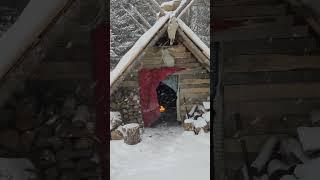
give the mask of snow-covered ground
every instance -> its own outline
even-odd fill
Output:
[[[123,140],[113,141],[110,142],[110,154],[111,176],[111,180],[122,180],[126,179],[135,180],[162,180],[166,179],[171,180],[193,180],[197,179],[206,180],[210,180],[210,133],[204,133],[202,132],[198,135],[194,135],[194,132],[190,132],[184,131],[182,127],[170,127],[162,126],[155,128],[147,128],[142,136],[142,142],[136,145],[131,146],[124,143]]]

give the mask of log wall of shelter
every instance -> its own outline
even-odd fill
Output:
[[[215,39],[221,43],[221,59],[223,65],[222,72],[223,106],[219,107],[224,120],[224,162],[221,166],[225,168],[230,179],[239,179],[231,173],[242,167],[244,162],[244,156],[239,139],[245,140],[247,145],[249,161],[253,161],[267,138],[273,135],[283,136],[296,135],[296,127],[311,125],[310,115],[311,111],[320,109],[320,81],[319,76],[320,70],[319,43],[310,26],[302,17],[294,13],[284,1],[254,0],[242,0],[236,1],[218,0],[213,4],[217,19],[221,21],[234,20],[242,23],[225,27],[221,27],[220,31],[215,32]]]
[[[185,120],[186,106],[189,111],[193,105],[197,105],[202,104],[203,101],[206,101],[210,93],[210,82],[209,75],[208,71],[204,69],[198,61],[186,47],[180,44],[169,48],[168,49],[170,53],[175,59],[175,67],[187,68],[180,72],[175,73],[178,77],[179,94],[178,94],[180,106],[180,114],[180,119],[177,120]],[[142,59],[142,66],[145,68],[157,68],[166,67],[161,57],[162,53],[160,48],[157,47],[148,51]]]
[[[227,136],[232,136],[235,131],[235,122],[231,120],[233,115],[238,113],[243,121],[243,127],[251,127],[257,131],[257,126],[262,131],[266,132],[274,130],[289,129],[294,130],[299,124],[309,119],[309,113],[313,110],[320,109],[320,93],[319,64],[320,66],[319,56],[305,56],[283,55],[273,54],[271,55],[244,55],[226,58],[224,71],[225,73],[224,79],[225,87],[225,105],[226,118],[227,124],[231,126],[225,130]]]
[[[186,114],[185,105],[189,111],[194,104],[200,104],[208,98],[209,94],[209,74],[200,64],[191,53],[183,45],[179,44],[168,48],[168,50],[175,60],[175,67],[181,67],[187,69],[180,72],[175,73],[179,79],[178,81],[180,90],[179,95],[180,109],[181,119],[184,119],[184,115]],[[141,107],[139,101],[140,97],[139,90],[138,71],[143,68],[157,68],[166,67],[162,59],[162,52],[160,47],[153,47],[146,50],[136,66],[137,68],[132,69],[124,78],[119,85],[119,87],[111,96],[111,108],[116,111],[120,111],[125,122],[136,122],[142,124],[141,113]],[[184,102],[184,98],[186,99],[186,103]]]

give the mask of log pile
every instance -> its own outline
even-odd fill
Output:
[[[124,88],[119,88],[117,91],[112,94],[110,102],[111,102],[110,107],[111,105],[111,111],[117,111],[121,113],[124,124],[133,123],[143,124],[142,120],[140,103],[139,92],[137,89],[130,88],[126,88],[122,87]]]
[[[25,157],[31,160],[37,170],[37,179],[49,180],[82,179],[99,179],[101,173],[97,151],[97,147],[99,140],[94,136],[95,124],[94,110],[88,103],[83,96],[73,94],[69,96],[58,93],[50,93],[43,95],[21,94],[12,99],[5,110],[0,113],[5,116],[1,120],[0,143],[0,157],[6,158],[19,157]]]
[[[320,145],[316,135],[320,135],[320,127],[299,127],[297,130],[297,137],[289,136],[284,137],[276,136],[272,136],[265,142],[260,151],[253,162],[246,162],[246,164],[250,164],[248,168],[243,168],[242,171],[244,179],[264,179],[262,178],[276,180],[288,179],[292,180],[299,179],[318,179],[320,174],[319,170],[320,162]]]
[[[194,105],[188,114],[186,115],[187,117],[182,124],[185,131],[194,131],[194,132],[196,135],[200,133],[202,130],[206,133],[208,133],[210,130],[210,111],[208,111],[201,105]]]
[[[141,128],[142,126],[137,123],[134,123],[124,124],[121,119],[121,114],[118,112],[110,112],[111,116],[110,117],[110,126],[111,136],[111,140],[124,140],[124,144],[125,143],[129,145],[134,145],[140,142],[141,140],[141,136],[140,138],[141,133],[140,133],[142,129]]]

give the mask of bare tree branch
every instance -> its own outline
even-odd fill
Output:
[[[151,28],[151,25],[149,23],[139,12],[131,3],[130,6],[133,10],[139,17],[144,23],[146,27],[147,26],[149,28]]]
[[[185,4],[180,4],[178,8],[174,11],[173,15],[176,17],[179,17],[182,12],[183,11],[188,8],[186,7],[189,6],[190,2],[191,4],[191,0],[186,0],[184,3]],[[195,0],[192,0],[193,1]]]
[[[135,22],[136,24],[142,28],[145,33],[147,30],[143,25],[139,23],[140,22],[136,20],[128,10],[126,10],[121,4],[121,6],[130,16]]]
[[[164,11],[160,6],[155,0],[149,0],[150,2],[156,6],[159,11],[159,12],[164,14]]]
[[[157,14],[157,13],[154,9],[154,8],[150,3],[146,2],[145,1],[147,0],[143,0],[144,4],[148,6],[156,18]]]

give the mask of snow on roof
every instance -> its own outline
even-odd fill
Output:
[[[176,14],[187,2],[187,0],[182,0],[179,6],[176,10],[161,17],[159,19],[151,28],[140,37],[134,45],[120,60],[116,67],[111,71],[110,76],[110,86],[114,85],[113,84],[117,79],[128,67],[140,53],[147,45],[164,24],[166,23],[168,19],[176,15]],[[181,19],[177,18],[179,26],[204,53],[206,57],[210,58],[210,50],[193,31],[184,23]]]
[[[67,0],[54,0],[56,1],[48,0],[31,0],[21,14],[17,20],[6,33],[5,32],[0,40],[0,55],[1,53],[0,62],[0,76],[4,75],[15,62],[27,49],[33,42],[39,38],[40,33],[45,29],[48,24],[57,14],[60,9],[66,4]]]
[[[179,26],[194,43],[202,50],[206,57],[208,57],[210,60],[210,50],[200,38],[180,19],[178,17],[177,19]]]
[[[113,84],[116,80],[127,68],[140,53],[142,49],[144,49],[151,40],[160,29],[166,23],[169,18],[169,14],[167,14],[159,19],[151,28],[140,37],[134,45],[120,60],[116,67],[111,71],[110,76],[110,86],[114,85]]]
[[[196,0],[192,0],[186,7],[186,9],[185,7],[179,15],[178,18],[180,18],[184,15],[183,14],[187,13],[186,12],[192,5],[195,1]]]
[[[184,7],[184,6],[187,2],[187,0],[182,0],[180,4],[177,8],[171,15],[171,17],[174,16],[176,16],[176,13],[180,11],[180,9]]]

